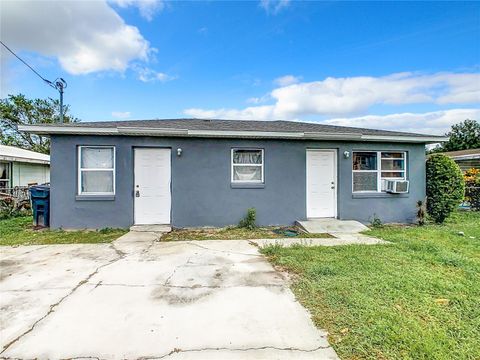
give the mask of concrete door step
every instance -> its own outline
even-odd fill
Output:
[[[264,247],[270,245],[280,245],[283,247],[290,247],[296,245],[300,245],[308,247],[319,246],[339,246],[355,244],[366,245],[389,244],[389,242],[361,234],[357,234],[335,233],[335,237],[331,238],[292,238],[270,239],[257,239],[249,240],[250,243],[254,243],[260,247]]]
[[[318,218],[314,219],[310,219],[299,221],[295,223],[309,233],[328,233],[334,235],[337,233],[355,234],[364,231],[369,230],[369,228],[361,223],[357,221],[353,220],[341,220],[333,218]]]
[[[161,233],[169,232],[172,230],[170,225],[160,224],[153,224],[151,225],[135,225],[130,227],[130,231],[135,232],[163,232]]]

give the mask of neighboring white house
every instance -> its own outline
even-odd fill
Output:
[[[13,188],[17,186],[27,186],[35,184],[39,184],[48,183],[50,180],[50,156],[40,153],[6,145],[0,145],[0,189],[5,188]]]
[[[464,172],[472,168],[480,169],[480,149],[469,149],[467,150],[463,150],[447,152],[442,153],[455,161],[459,166],[463,172]]]

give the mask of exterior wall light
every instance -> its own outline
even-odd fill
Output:
[[[343,154],[345,159],[348,159],[350,156],[350,152],[348,151],[344,151]]]
[[[184,151],[180,148],[178,148],[177,151],[177,156],[181,157],[180,156],[182,155],[182,151]]]

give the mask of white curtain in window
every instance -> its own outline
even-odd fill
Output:
[[[81,166],[83,169],[92,168],[98,168],[113,169],[113,148],[89,147],[82,148],[81,160]]]
[[[233,170],[234,172],[234,180],[245,181],[261,181],[261,167],[259,166],[234,166]]]
[[[113,193],[113,171],[82,171],[82,193]]]
[[[262,154],[261,150],[236,150],[234,151],[233,162],[235,164],[262,164]]]

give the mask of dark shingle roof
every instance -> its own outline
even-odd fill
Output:
[[[441,153],[443,154],[450,157],[455,157],[473,155],[471,156],[475,155],[480,156],[480,149],[468,149],[466,150],[462,150],[446,152]]]
[[[83,122],[71,124],[64,124],[60,126],[69,127],[96,127],[105,128],[128,127],[155,129],[175,129],[198,130],[244,131],[292,132],[315,132],[335,134],[349,133],[356,134],[386,136],[416,136],[421,137],[426,135],[422,134],[394,131],[380,130],[329,125],[323,124],[280,120],[272,121],[234,120],[198,119],[158,119],[156,120],[138,120],[116,121],[88,122]],[[51,124],[57,126],[60,124]]]

